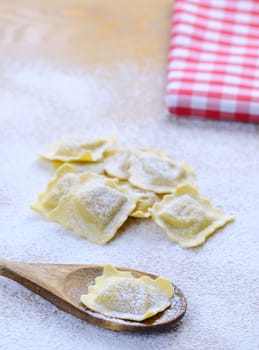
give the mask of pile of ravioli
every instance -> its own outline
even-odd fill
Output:
[[[67,136],[58,141],[40,157],[51,161],[56,168],[55,176],[50,180],[45,191],[39,195],[37,203],[32,205],[33,209],[49,220],[54,221],[97,244],[104,244],[110,241],[129,217],[142,218],[152,218],[154,222],[164,230],[173,241],[186,248],[195,247],[203,244],[208,236],[212,235],[215,231],[234,219],[232,216],[227,215],[219,208],[214,208],[207,199],[201,198],[195,184],[195,173],[189,165],[176,163],[161,151],[140,148],[132,149],[114,148],[115,138],[87,140],[83,138]]]

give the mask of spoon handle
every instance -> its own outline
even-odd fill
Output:
[[[62,292],[62,283],[66,274],[66,269],[57,269],[60,265],[45,264],[41,264],[17,262],[6,260],[0,259],[0,276],[2,276],[12,280],[18,283],[51,302],[61,309],[71,313],[71,305],[67,301],[65,297]]]
[[[91,319],[91,316],[87,315],[84,310],[81,309],[68,299],[67,298],[63,291],[64,285],[64,281],[69,273],[77,269],[83,265],[64,265],[52,264],[30,263],[17,262],[0,259],[0,276],[8,278],[20,284],[29,289],[33,292],[39,295],[58,307],[58,308],[79,318],[85,320]]]
[[[8,278],[12,279],[16,281],[17,275],[15,272],[14,264],[18,264],[7,260],[1,259],[0,260],[0,275],[1,275]]]
[[[35,263],[30,263],[18,262],[0,259],[0,275],[7,278],[11,279],[28,288],[34,292],[41,295],[42,288],[49,290],[55,294],[59,294],[60,285],[63,279],[66,275],[66,271],[63,270],[65,269],[57,268],[62,265],[58,265]]]
[[[0,275],[7,278],[12,280],[30,289],[35,292],[35,281],[33,281],[32,275],[29,268],[30,264],[23,263],[0,259]]]

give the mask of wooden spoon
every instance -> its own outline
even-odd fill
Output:
[[[0,260],[0,275],[4,276],[17,282],[43,297],[55,305],[62,310],[71,314],[81,319],[106,328],[119,331],[129,331],[134,332],[142,330],[155,329],[167,327],[179,321],[184,315],[187,307],[187,303],[183,294],[179,288],[174,286],[175,290],[170,307],[164,311],[144,321],[139,322],[119,319],[105,316],[84,307],[80,302],[80,298],[81,294],[86,294],[89,285],[94,284],[96,277],[102,274],[103,270],[103,266],[87,265],[53,264],[27,263],[15,262],[4,260]],[[156,279],[157,276],[151,274],[133,270],[119,268],[119,270],[127,270],[132,272],[135,277],[140,277],[146,275]]]

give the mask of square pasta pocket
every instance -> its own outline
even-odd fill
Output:
[[[181,184],[188,182],[193,182],[195,178],[195,175],[192,169],[186,164],[179,165],[174,162],[162,152],[146,150],[136,150],[130,154],[129,181],[133,186],[160,194],[172,192],[174,188]]]
[[[151,210],[152,219],[163,229],[174,242],[178,243],[183,247],[189,248],[198,246],[204,243],[208,236],[212,235],[216,230],[224,226],[229,222],[234,220],[234,218],[223,213],[223,211],[219,208],[213,208],[208,200],[200,197],[197,190],[193,187],[189,185],[184,185],[177,188],[172,194],[164,196],[163,200],[160,202],[155,204]]]
[[[65,190],[59,191],[60,175],[64,173],[64,177],[60,180],[66,179],[68,169],[75,171],[75,168],[66,164],[62,167],[58,169],[56,179],[51,181],[57,185],[53,187],[48,185],[46,192],[40,195],[37,204],[31,207],[44,215],[47,219],[58,222],[63,226],[72,230],[77,234],[88,239],[90,241],[99,244],[104,244],[113,238],[117,231],[126,220],[136,205],[135,201],[123,191],[115,188],[115,182],[118,180],[110,179],[104,176],[89,172],[72,174],[75,180],[67,184]],[[54,192],[55,205],[48,211],[40,209],[46,205],[46,201],[53,203],[53,194]]]
[[[114,180],[110,180],[103,176],[88,172],[80,174],[80,185],[75,188],[74,191],[66,195],[61,199],[59,204],[56,209],[51,212],[50,219],[58,222],[64,226],[71,229],[77,234],[86,238],[93,243],[104,244],[111,240],[122,225],[126,220],[136,204],[126,193],[112,187]]]

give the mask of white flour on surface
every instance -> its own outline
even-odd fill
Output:
[[[17,284],[0,277],[0,349],[70,350],[75,349],[112,350],[167,350],[172,349],[245,350],[258,349],[258,327],[256,314],[258,285],[257,263],[258,259],[258,209],[259,167],[258,154],[259,148],[258,125],[194,120],[170,120],[165,116],[163,101],[164,78],[160,67],[148,65],[141,67],[126,63],[106,69],[74,71],[70,68],[50,66],[42,62],[38,64],[1,66],[0,105],[0,155],[1,159],[0,178],[0,258],[34,262],[59,263],[110,264],[154,273],[170,279],[183,290],[188,300],[188,310],[183,320],[174,329],[146,334],[117,333],[91,325],[61,311],[46,301]],[[152,147],[167,152],[176,162],[185,161],[195,169],[201,196],[211,199],[214,205],[222,207],[225,212],[235,216],[236,220],[208,240],[204,246],[191,250],[184,249],[173,243],[159,227],[149,219],[141,220],[130,218],[111,242],[105,246],[95,245],[52,222],[47,221],[29,209],[29,205],[33,203],[53,172],[45,162],[38,160],[36,155],[62,135],[84,133],[88,137],[119,136],[120,146]]]

